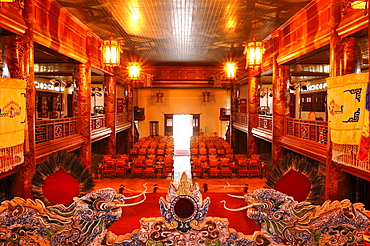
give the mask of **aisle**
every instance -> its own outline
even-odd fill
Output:
[[[188,179],[189,182],[192,183],[191,171],[190,156],[177,156],[175,155],[173,159],[174,159],[174,184],[179,184],[180,179],[183,172],[186,172]]]

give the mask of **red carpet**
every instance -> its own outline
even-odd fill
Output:
[[[229,221],[229,228],[234,228],[236,231],[244,233],[246,235],[251,235],[255,231],[260,229],[253,220],[247,218],[246,211],[233,212],[225,210],[222,203],[219,202],[222,200],[226,200],[227,207],[234,208],[238,208],[246,205],[243,199],[238,199],[227,196],[225,193],[203,193],[203,199],[210,197],[211,201],[208,212],[207,217],[216,217],[227,218]],[[123,208],[122,218],[115,223],[107,230],[111,231],[117,235],[123,235],[127,233],[130,233],[135,229],[141,228],[139,222],[141,217],[161,217],[159,206],[159,199],[162,195],[165,199],[166,193],[157,194],[149,193],[147,197],[146,201],[139,205]],[[130,200],[129,203],[134,202]]]
[[[188,150],[175,150],[175,155],[178,156],[189,156],[190,155],[190,151]]]

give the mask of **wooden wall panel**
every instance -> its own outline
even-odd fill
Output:
[[[14,2],[16,3],[0,3],[0,27],[19,35],[23,35],[25,33],[26,27],[25,21],[23,20],[22,13],[21,9],[19,7],[18,2]]]
[[[283,64],[291,60],[323,46],[329,44],[330,26],[329,26],[330,0],[316,0],[318,1],[313,1],[295,15],[282,26],[278,29],[280,33],[279,51],[278,63]]]
[[[35,42],[59,52],[80,62],[85,63],[88,59],[86,52],[86,40],[89,29],[85,26],[76,18],[55,1],[51,2],[47,0],[35,0],[35,16],[36,22],[34,26],[34,38]]]

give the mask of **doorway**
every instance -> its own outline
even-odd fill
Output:
[[[174,150],[176,155],[189,155],[190,143],[190,139],[193,134],[193,115],[189,114],[174,114],[173,117],[173,133],[175,149]]]

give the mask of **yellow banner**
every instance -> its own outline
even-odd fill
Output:
[[[362,73],[358,74],[350,74],[326,79],[328,87],[328,95],[327,99],[328,115],[330,134],[332,142],[337,144],[356,145],[360,144],[365,115],[366,93],[368,82],[368,73]]]
[[[24,143],[24,131],[26,122],[26,100],[25,96],[26,90],[26,83],[24,80],[5,78],[0,78],[0,136],[2,140],[0,142],[0,149],[19,145]]]

